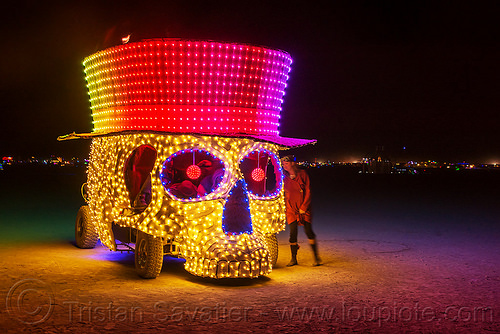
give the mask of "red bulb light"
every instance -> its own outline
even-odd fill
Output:
[[[199,166],[192,164],[194,165],[191,165],[187,168],[186,173],[187,177],[193,180],[194,180],[198,179],[201,175],[201,170]]]
[[[261,182],[265,177],[265,173],[263,169],[261,168],[256,168],[252,171],[251,175],[252,179],[257,182]]]

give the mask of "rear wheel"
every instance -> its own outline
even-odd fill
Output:
[[[276,265],[278,257],[278,245],[277,234],[275,233],[269,233],[265,235],[269,253],[270,253],[270,261],[273,267]]]
[[[95,227],[92,223],[90,219],[90,215],[89,206],[85,205],[81,206],[77,214],[75,225],[75,239],[77,247],[86,249],[95,247],[97,243],[98,239],[98,235],[97,231]]]
[[[159,276],[163,262],[163,243],[161,238],[156,238],[153,236],[138,230],[135,249],[135,265],[137,273],[144,278],[155,278]]]

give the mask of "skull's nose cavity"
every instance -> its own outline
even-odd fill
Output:
[[[247,190],[244,180],[239,180],[231,190],[224,207],[222,221],[222,226],[223,230],[226,235],[233,234],[252,233],[252,224],[250,211]]]

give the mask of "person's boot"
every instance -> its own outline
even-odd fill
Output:
[[[297,253],[299,246],[297,245],[290,245],[292,258],[291,258],[290,262],[286,265],[288,267],[293,266],[298,264],[297,259]]]
[[[313,266],[320,266],[322,264],[321,261],[320,256],[319,258],[317,247],[317,243],[313,243],[312,245],[311,243],[311,247],[313,251],[315,260],[314,259]]]

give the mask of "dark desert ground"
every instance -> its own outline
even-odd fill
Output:
[[[299,266],[288,268],[289,252],[286,230],[279,234],[279,256],[277,266],[269,276],[251,280],[212,280],[195,277],[185,272],[182,260],[166,257],[161,274],[157,279],[143,280],[135,274],[133,254],[111,252],[101,245],[89,251],[74,247],[74,220],[79,206],[83,204],[79,191],[85,179],[85,169],[66,167],[12,167],[0,172],[0,232],[1,282],[0,327],[4,333],[32,332],[37,333],[167,332],[187,333],[231,331],[237,333],[313,332],[318,333],[500,333],[500,194],[500,171],[484,170],[469,170],[418,175],[366,175],[349,168],[308,169],[313,183],[314,225],[324,266],[312,267],[312,256],[303,231],[299,230]]]

